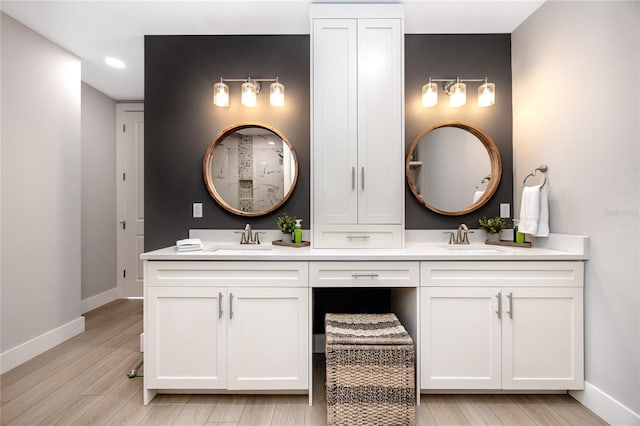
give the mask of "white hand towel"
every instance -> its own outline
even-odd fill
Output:
[[[535,186],[525,187],[523,189],[520,212],[520,218],[518,230],[523,233],[535,235],[538,230],[538,225],[540,210],[540,192],[541,188],[540,184]]]
[[[544,186],[540,189],[539,198],[539,214],[537,231],[534,235],[537,237],[549,237],[549,217],[548,196],[546,188]]]
[[[477,190],[476,190],[473,197],[473,202],[471,203],[475,203],[484,195],[485,191]]]

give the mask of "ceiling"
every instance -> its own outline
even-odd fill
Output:
[[[82,80],[118,101],[144,99],[144,35],[207,35],[230,34],[309,34],[309,4],[327,1],[293,0],[272,1],[268,0],[160,1],[51,1],[1,0],[1,10],[82,59]],[[429,34],[476,33],[510,33],[542,4],[544,0],[485,1],[481,0],[454,1],[405,0],[396,2],[405,4],[405,32]],[[127,63],[124,69],[113,69],[104,62],[106,56],[116,57]],[[330,3],[389,3],[380,1],[334,0]]]

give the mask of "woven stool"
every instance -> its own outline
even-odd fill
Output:
[[[412,339],[394,314],[329,314],[325,316],[326,348],[327,424],[335,425],[414,425],[416,396],[415,383],[415,352]]]

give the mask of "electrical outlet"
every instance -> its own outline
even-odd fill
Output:
[[[202,218],[203,216],[203,207],[202,203],[193,203],[193,217],[196,218]]]
[[[510,204],[508,203],[501,203],[500,206],[500,217],[503,218],[510,218]]]

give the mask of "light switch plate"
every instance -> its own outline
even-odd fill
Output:
[[[510,218],[510,204],[508,203],[501,203],[500,206],[500,217],[503,218]]]
[[[203,216],[203,207],[202,203],[193,203],[193,217],[196,218],[202,218]]]

